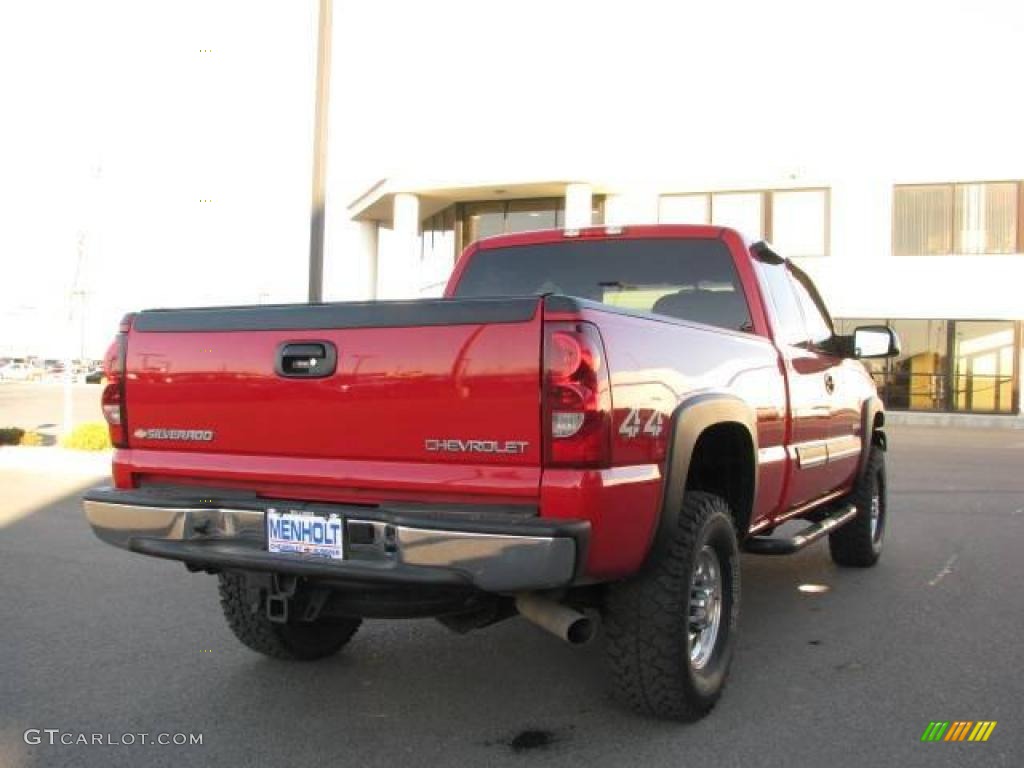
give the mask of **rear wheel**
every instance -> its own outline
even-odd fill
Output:
[[[733,652],[739,605],[740,573],[738,544],[730,508],[722,498],[705,492],[687,492],[675,532],[664,555],[651,562],[644,572],[631,580],[610,586],[606,607],[606,648],[616,693],[630,706],[644,714],[685,721],[701,718],[715,705],[724,687]]]
[[[885,467],[885,452],[878,445],[872,445],[866,467],[847,500],[857,508],[857,515],[852,521],[830,534],[829,543],[832,559],[839,565],[853,567],[869,567],[874,565],[881,555],[887,523],[887,491]]]
[[[308,661],[320,659],[334,654],[347,644],[361,624],[361,619],[342,617],[322,617],[310,622],[291,620],[285,623],[277,623],[269,620],[260,605],[253,605],[248,598],[244,577],[239,574],[223,573],[218,576],[221,606],[230,629],[243,644],[253,650],[273,658]]]

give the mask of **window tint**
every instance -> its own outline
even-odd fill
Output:
[[[481,250],[474,254],[455,291],[457,297],[505,296],[556,293],[736,330],[752,331],[750,313],[728,247],[719,239],[642,239],[638,240],[567,240],[562,242]]]
[[[790,266],[794,290],[801,307],[807,335],[813,344],[820,344],[833,337],[833,330],[827,314],[820,305],[816,296],[817,292],[807,275],[794,267]]]
[[[805,343],[808,339],[797,297],[785,265],[775,265],[758,263],[758,270],[769,295],[773,310],[776,341],[781,344],[794,345]]]

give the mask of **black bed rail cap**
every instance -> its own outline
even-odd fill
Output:
[[[290,304],[146,310],[135,315],[133,330],[140,332],[175,332],[297,330],[402,327],[526,322],[533,318],[538,308],[539,296],[461,299],[427,299],[395,301],[352,302],[313,304]]]

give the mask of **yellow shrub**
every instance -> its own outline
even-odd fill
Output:
[[[20,439],[19,445],[24,446],[36,447],[44,445],[44,436],[37,432],[31,431],[27,431]]]
[[[70,434],[61,439],[61,443],[63,447],[77,450],[96,451],[108,450],[112,447],[109,437],[109,433],[107,425],[101,422],[92,422],[82,424],[74,428]]]

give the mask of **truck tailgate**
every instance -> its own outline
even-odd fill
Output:
[[[223,454],[388,461],[539,466],[541,459],[540,370],[542,337],[540,299],[524,298],[441,300],[144,311],[135,316],[126,352],[126,416],[129,447]],[[332,351],[337,361],[330,375],[322,375]]]

